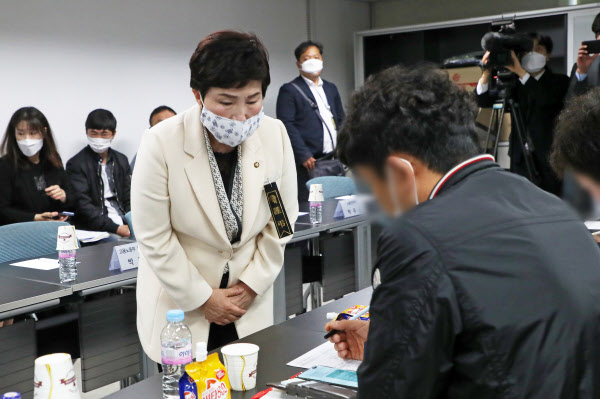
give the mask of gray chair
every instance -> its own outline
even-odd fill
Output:
[[[310,191],[311,184],[322,184],[324,198],[327,199],[348,195],[353,195],[357,193],[356,185],[352,179],[348,177],[330,176],[326,176],[322,177],[318,177],[310,180],[305,184]]]
[[[132,218],[131,211],[129,212],[127,212],[125,216],[126,219],[130,230],[130,234],[131,234],[129,238],[133,240],[136,240],[135,236],[132,222]]]
[[[69,224],[65,222],[51,222],[28,222],[5,225],[0,227],[0,263],[12,261],[19,259],[48,255],[56,252],[57,236],[59,226],[68,226]]]

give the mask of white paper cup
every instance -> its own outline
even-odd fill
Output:
[[[71,355],[64,353],[58,353],[40,357],[35,360],[34,377],[34,399],[52,399],[56,398],[65,399],[81,399],[72,362]]]
[[[227,370],[232,390],[239,391],[244,391],[254,389],[256,385],[257,373],[257,365],[259,348],[257,345],[246,343],[240,343],[225,346],[221,350],[224,360],[225,366]]]

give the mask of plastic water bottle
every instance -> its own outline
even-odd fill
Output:
[[[76,280],[77,276],[76,254],[76,250],[59,250],[59,275],[61,283],[68,282]]]
[[[311,201],[310,204],[310,222],[313,224],[318,224],[322,223],[322,202],[320,201]]]
[[[18,392],[9,392],[2,395],[1,399],[21,399],[21,394]]]
[[[184,317],[184,311],[176,309],[167,311],[167,324],[164,328],[161,334],[161,353],[163,373],[163,399],[179,399],[179,381],[185,370],[185,366],[192,362],[192,336],[190,331],[187,326],[183,323]]]

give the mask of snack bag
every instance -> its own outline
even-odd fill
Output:
[[[180,388],[180,399],[231,399],[231,388],[225,367],[222,364],[219,359],[218,353],[214,353],[206,357],[206,361],[189,363],[185,368],[185,372],[179,382]]]
[[[351,318],[359,312],[364,309],[368,307],[367,306],[361,305],[356,305],[349,308],[338,314],[336,320],[347,320]],[[370,313],[368,312],[361,316],[360,316],[358,320],[369,321],[370,319]]]

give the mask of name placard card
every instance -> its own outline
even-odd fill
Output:
[[[337,205],[334,215],[334,218],[342,218],[344,219],[352,217],[359,216],[363,214],[363,208],[362,204],[360,200],[353,198],[355,199],[348,199],[340,200]]]
[[[138,243],[132,243],[113,247],[113,250],[110,263],[109,270],[116,270],[125,271],[137,268],[139,261],[139,254]]]

